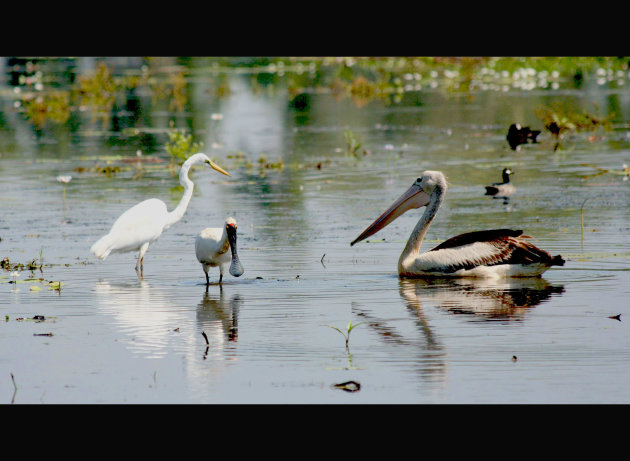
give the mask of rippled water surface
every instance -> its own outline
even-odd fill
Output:
[[[159,197],[172,209],[183,194],[174,175],[147,162],[142,167],[107,176],[88,170],[105,157],[134,158],[138,147],[124,141],[102,143],[103,135],[36,133],[25,121],[5,107],[0,162],[0,256],[13,262],[44,261],[42,271],[0,272],[0,402],[15,403],[629,403],[630,347],[627,312],[630,289],[630,182],[620,172],[630,162],[627,93],[588,88],[573,92],[494,91],[461,98],[428,91],[393,106],[375,100],[363,108],[327,94],[312,94],[308,111],[290,107],[286,92],[254,92],[241,75],[231,75],[231,94],[196,107],[194,122],[206,152],[233,175],[228,178],[208,169],[194,169],[195,192],[185,217],[148,249],[142,279],[135,274],[135,254],[114,255],[100,262],[88,250],[125,209],[146,198]],[[348,244],[426,169],[442,170],[450,181],[446,201],[429,230],[424,250],[451,236],[471,230],[508,227],[523,229],[540,247],[566,258],[565,266],[551,268],[541,279],[502,281],[405,280],[397,278],[397,259],[420,212],[409,212],[365,242]],[[615,108],[618,114],[613,130],[569,135],[557,151],[549,133],[543,131],[538,142],[511,151],[504,137],[513,122],[543,128],[533,110],[556,99],[571,99],[585,107]],[[239,221],[239,254],[246,273],[206,287],[203,271],[195,257],[194,236],[203,228],[220,226],[228,215]],[[498,181],[503,167],[513,168],[516,193],[507,201],[484,196],[484,185]],[[358,156],[346,152],[345,130],[351,130],[362,145]],[[261,170],[255,165],[262,154],[272,161],[282,157],[284,168]],[[331,326],[345,331],[349,322],[357,325],[350,333],[348,350],[343,336]],[[169,114],[152,113],[152,124],[164,126]],[[334,386],[351,381],[361,384],[356,392]],[[237,162],[237,152],[255,164],[250,169]],[[74,176],[65,187],[55,179],[64,173]],[[62,281],[61,290],[50,289],[48,281]],[[169,160],[160,148],[154,157]]]

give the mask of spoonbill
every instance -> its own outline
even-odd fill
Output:
[[[206,287],[210,284],[208,272],[211,267],[219,267],[220,276],[219,281],[221,285],[225,267],[230,263],[229,273],[235,277],[241,276],[244,272],[237,253],[237,223],[234,218],[229,217],[222,228],[207,228],[201,231],[197,236],[195,240],[195,250],[197,259],[202,265],[206,278]],[[227,252],[231,249],[231,253]]]
[[[446,179],[441,171],[425,171],[402,196],[397,199],[394,203],[361,234],[352,242],[351,246],[382,229],[408,210],[425,206],[426,209],[416,225],[398,261],[398,272],[400,277],[490,277],[494,278],[509,277],[532,277],[539,276],[553,265],[563,266],[565,262],[560,255],[554,257],[525,240],[530,237],[522,235],[523,230],[498,229],[469,232],[450,238],[429,251],[420,254],[420,247],[430,225],[443,201],[447,187]]]
[[[143,258],[148,249],[150,244],[156,241],[164,231],[179,221],[183,216],[192,197],[194,185],[193,181],[189,179],[188,174],[191,167],[198,164],[206,164],[215,170],[230,177],[230,174],[214,163],[203,153],[197,153],[188,158],[181,167],[179,174],[179,180],[184,189],[184,193],[176,208],[169,212],[165,203],[161,200],[153,198],[141,202],[124,212],[114,223],[109,233],[102,237],[92,245],[90,251],[100,259],[104,259],[113,253],[121,253],[139,251],[138,259],[136,265],[136,272],[143,270]]]

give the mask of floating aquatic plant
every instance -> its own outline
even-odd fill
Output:
[[[21,273],[17,271],[14,271],[9,275],[14,279],[8,283],[16,283],[17,279],[17,277],[20,277],[21,275]]]
[[[581,131],[591,131],[600,128],[607,129],[611,129],[611,121],[615,114],[613,113],[605,117],[583,111],[579,112],[559,104],[553,104],[549,107],[540,107],[535,111],[537,116],[543,123],[546,129],[554,136],[559,137],[566,132]]]
[[[69,183],[72,179],[72,176],[70,175],[61,175],[56,177],[56,180],[61,183],[65,184]]]
[[[357,140],[352,130],[346,129],[344,132],[344,136],[346,143],[346,152],[358,158],[358,151],[361,147],[361,143]]]
[[[262,169],[269,169],[282,170],[284,167],[284,163],[282,157],[280,157],[274,162],[268,160],[265,154],[261,154],[258,160],[259,167]]]
[[[28,270],[32,271],[37,269],[41,269],[43,266],[42,254],[40,250],[40,260],[39,264],[35,258],[29,262],[25,264],[21,263],[12,263],[8,257],[4,257],[0,262],[0,268],[1,268],[7,271],[12,271],[11,275],[13,276],[17,273],[16,277],[19,277],[19,272],[24,270]]]

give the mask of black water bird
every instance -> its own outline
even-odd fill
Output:
[[[515,173],[509,168],[504,168],[502,172],[502,176],[503,182],[499,183],[493,183],[489,186],[485,186],[486,191],[485,195],[490,195],[494,196],[507,197],[515,192],[515,188],[510,181],[510,175]]]
[[[539,130],[531,130],[530,127],[522,127],[518,124],[512,124],[509,128],[506,138],[511,148],[515,150],[519,145],[529,143],[527,142],[537,143],[537,136],[542,132]]]

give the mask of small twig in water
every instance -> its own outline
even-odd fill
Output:
[[[201,333],[205,340],[207,345],[209,346],[209,342],[206,334],[203,330]]]
[[[581,227],[581,237],[582,243],[583,245],[584,233],[584,222],[583,209],[585,204],[588,199],[588,198],[583,201],[583,202],[580,209]]]
[[[15,396],[17,392],[17,385],[16,385],[13,373],[11,371],[10,375],[14,386],[14,391],[11,402],[13,405],[15,398]]]

